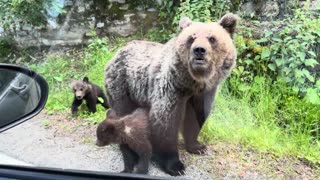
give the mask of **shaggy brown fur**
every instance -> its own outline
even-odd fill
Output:
[[[184,173],[184,164],[180,161],[177,146],[179,127],[183,124],[184,137],[186,148],[189,152],[196,153],[201,153],[205,151],[205,147],[197,141],[198,134],[212,107],[216,91],[221,81],[228,77],[235,64],[236,56],[236,50],[232,42],[232,37],[237,23],[238,17],[232,14],[227,14],[221,18],[219,22],[206,23],[194,22],[187,18],[183,18],[180,22],[181,31],[179,35],[165,44],[142,41],[134,41],[128,44],[120,50],[116,56],[110,61],[106,68],[105,77],[105,84],[110,105],[119,116],[124,116],[129,114],[139,107],[150,108],[149,119],[151,131],[151,140],[154,156],[156,161],[165,172],[174,175],[179,175]]]
[[[108,104],[107,99],[102,90],[100,87],[92,83],[90,83],[88,77],[84,77],[83,80],[74,80],[72,81],[70,86],[74,94],[74,99],[72,104],[71,111],[73,115],[77,113],[78,109],[78,107],[82,104],[83,100],[84,99],[90,112],[95,113],[96,111],[96,104],[99,103],[105,108],[107,109],[109,108]],[[104,102],[99,102],[98,97],[102,98]]]
[[[116,144],[120,144],[120,148],[126,151],[123,155],[125,168],[122,172],[132,173],[137,173],[146,174],[148,171],[148,167],[150,156],[151,158],[152,149],[149,138],[150,135],[148,123],[148,111],[143,109],[139,108],[129,115],[119,118],[116,114],[112,109],[108,110],[107,119],[100,123],[97,129],[97,140],[96,144],[99,146],[104,146],[112,143]],[[133,168],[136,164],[136,169]]]

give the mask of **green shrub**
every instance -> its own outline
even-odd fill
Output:
[[[10,63],[10,58],[13,53],[15,50],[15,44],[12,38],[10,37],[0,37],[0,62],[4,63],[9,61]]]
[[[53,55],[49,56],[45,62],[41,64],[35,65],[30,65],[30,68],[33,69],[40,74],[45,78],[49,85],[49,95],[48,100],[45,107],[48,113],[51,114],[57,112],[63,112],[71,115],[71,106],[73,99],[73,94],[70,88],[70,83],[72,79],[83,79],[84,76],[88,76],[89,80],[104,89],[104,69],[106,64],[112,57],[114,53],[109,51],[107,46],[108,42],[104,40],[99,39],[95,39],[84,52],[78,52],[77,56],[69,56]],[[86,119],[90,122],[95,123],[100,121],[105,118],[105,110],[102,106],[98,105],[97,108],[97,112],[94,114],[89,114],[87,110],[86,111],[85,102],[80,108],[80,112],[79,117]]]
[[[217,96],[215,108],[202,130],[201,134],[202,139],[209,143],[217,140],[221,140],[235,143],[239,143],[245,146],[254,147],[263,152],[272,152],[278,155],[288,154],[305,159],[314,163],[319,163],[320,151],[320,133],[319,129],[320,107],[307,102],[289,87],[287,85],[285,81],[280,79],[275,81],[271,79],[259,76],[256,76],[251,83],[245,83],[233,77],[226,83],[222,87]],[[234,86],[236,82],[236,87],[230,88],[230,86]]]
[[[160,23],[161,27],[150,31],[149,32],[146,37],[147,39],[163,43],[169,40],[177,32],[180,19],[187,16],[194,21],[198,21],[205,22],[217,20],[224,14],[227,13],[231,6],[230,2],[221,0],[205,0],[199,1],[195,0],[177,1],[167,0],[163,0],[159,6],[160,12],[159,17],[160,15]]]
[[[319,129],[320,107],[319,103],[320,81],[312,67],[318,65],[319,57],[315,49],[319,41],[319,17],[305,11],[298,10],[295,15],[281,22],[277,21],[270,23],[252,22],[250,26],[242,25],[234,39],[238,52],[237,67],[218,93],[214,113],[211,114],[202,131],[201,138],[210,142],[217,140],[224,140],[256,148],[261,151],[268,151],[279,155],[288,154],[319,163],[320,156]],[[50,114],[59,111],[70,113],[70,107],[73,96],[68,86],[72,78],[78,79],[88,76],[90,80],[103,87],[103,73],[105,65],[114,54],[112,48],[116,49],[124,43],[119,40],[119,45],[111,46],[109,42],[104,39],[95,38],[89,47],[75,57],[65,56],[51,56],[46,63],[31,67],[41,73],[49,81],[50,93],[46,108]],[[160,14],[161,18],[167,17],[172,28],[166,29],[165,27],[150,31],[146,37],[154,41],[165,42],[177,29],[177,21],[183,16],[191,14],[193,20],[205,21],[214,20],[220,17],[225,8],[230,8],[224,1],[200,1],[188,0],[177,4],[173,1],[163,0],[163,8]],[[83,112],[78,116],[94,123],[102,120],[105,116],[105,112],[102,107],[98,105],[98,112],[93,115]],[[249,28],[253,25],[263,28]],[[167,16],[164,12],[170,12]]]
[[[8,28],[11,24],[17,20],[20,20],[25,23],[37,26],[42,24],[45,22],[45,18],[43,12],[42,14],[43,6],[46,1],[42,0],[27,0],[29,1],[21,0],[2,0],[0,3],[0,16],[1,22],[0,20],[0,25],[6,28]]]
[[[306,95],[306,99],[310,100],[311,103],[316,104],[320,104],[319,74],[314,67],[318,65],[320,60],[316,50],[316,47],[320,45],[320,17],[304,9],[297,9],[295,15],[282,21],[277,21],[270,23],[252,22],[256,25],[261,28],[265,29],[264,32],[260,32],[260,37],[255,37],[259,29],[248,28],[244,26],[240,28],[240,33],[235,37],[235,41],[239,54],[237,67],[235,70],[233,75],[237,76],[243,82],[251,82],[256,75],[268,76],[274,80],[278,78],[284,78],[287,83],[292,86],[294,90],[302,95]]]

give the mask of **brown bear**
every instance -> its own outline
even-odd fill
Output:
[[[137,108],[132,114],[119,118],[113,110],[109,109],[107,113],[107,117],[104,121],[99,124],[96,132],[97,138],[96,145],[100,146],[104,146],[108,145],[112,143],[116,144],[120,144],[120,149],[124,149],[125,153],[123,153],[124,165],[124,170],[121,172],[130,173],[135,173],[144,174],[148,173],[149,161],[152,153],[152,149],[151,144],[149,138],[150,134],[150,130],[148,124],[148,111],[141,108]],[[134,169],[135,165],[137,167]]]
[[[78,112],[78,107],[82,104],[83,100],[83,98],[86,102],[89,112],[95,113],[96,111],[96,104],[99,103],[105,108],[108,109],[109,107],[106,96],[105,95],[100,87],[92,83],[90,83],[88,77],[84,77],[83,80],[72,80],[70,86],[74,94],[74,98],[71,109],[72,114],[74,115]],[[98,97],[100,97],[103,99],[103,103],[99,101]]]
[[[206,150],[206,147],[198,142],[197,138],[201,128],[209,114],[214,100],[216,91],[221,81],[228,77],[236,62],[236,49],[233,43],[232,39],[239,17],[231,13],[225,15],[217,22],[202,23],[192,21],[188,18],[181,19],[179,24],[181,29],[180,33],[165,44],[143,41],[134,41],[129,43],[118,52],[115,56],[107,65],[105,71],[105,85],[110,105],[119,116],[124,116],[129,114],[139,107],[150,109],[148,121],[149,120],[151,131],[151,141],[153,149],[153,158],[164,171],[169,174],[174,176],[183,174],[185,169],[184,165],[180,160],[177,145],[180,126],[182,126],[183,135],[187,151],[194,153],[201,153]]]

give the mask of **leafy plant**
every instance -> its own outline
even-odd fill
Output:
[[[319,163],[320,151],[320,129],[319,118],[320,106],[315,106],[299,96],[287,84],[285,80],[279,79],[275,81],[269,78],[258,76],[254,77],[251,83],[242,82],[234,76],[229,81],[222,86],[216,100],[215,108],[206,123],[202,131],[201,136],[204,141],[211,142],[221,140],[240,144],[244,146],[254,147],[263,152],[272,152],[278,155],[288,154],[305,159],[313,163]],[[231,89],[230,86],[236,86]]]
[[[0,37],[0,62],[4,62],[11,61],[9,60],[14,58],[10,58],[13,54],[14,51],[15,53],[15,48],[16,46],[12,38],[10,37]]]
[[[160,18],[160,23],[161,27],[149,31],[146,37],[147,39],[159,42],[165,42],[171,38],[177,32],[179,20],[184,17],[187,16],[194,21],[199,21],[206,22],[216,20],[219,18],[230,9],[230,2],[221,0],[202,0],[204,1],[191,0],[181,1],[177,0],[171,1],[173,0],[163,0],[159,6],[160,12],[159,16]]]
[[[1,18],[0,25],[6,28],[7,28],[17,20],[20,20],[25,23],[37,26],[44,23],[45,19],[41,11],[43,10],[43,5],[45,1],[43,0],[27,0],[29,1],[21,0],[2,0],[0,3],[0,9],[1,7],[0,16],[0,20]]]
[[[259,75],[265,75],[275,80],[280,77],[284,78],[289,85],[297,92],[304,95],[315,104],[320,104],[319,95],[319,90],[317,84],[319,74],[316,70],[319,66],[319,56],[315,47],[319,46],[320,38],[320,18],[313,13],[304,9],[297,9],[295,15],[282,21],[275,21],[271,23],[252,22],[253,26],[259,27],[262,29],[246,27],[247,26],[240,27],[240,33],[236,36],[235,40],[239,54],[238,65],[233,75],[238,77],[243,82],[252,82],[254,76]]]
[[[69,86],[72,79],[81,79],[85,76],[89,76],[89,80],[103,88],[104,68],[106,64],[112,57],[113,53],[108,50],[109,48],[106,40],[98,40],[96,39],[90,44],[88,48],[83,51],[77,51],[77,56],[69,56],[53,55],[49,56],[45,62],[37,65],[30,65],[29,67],[45,77],[49,85],[50,91],[48,99],[46,105],[46,109],[49,114],[53,114],[57,112],[64,112],[69,114],[71,105],[73,98],[73,94]],[[79,117],[83,118],[88,120],[88,122],[95,123],[100,121],[104,119],[106,110],[98,104],[97,108],[97,112],[94,114],[87,113],[87,109],[84,103],[80,111]]]
[[[147,34],[146,33],[145,38],[151,41],[153,41],[163,43],[167,42],[168,40],[174,36],[173,32],[170,32],[169,30],[162,28],[164,29],[158,29],[154,28],[154,29],[149,30]]]
[[[205,0],[201,1],[193,0],[188,0],[181,2],[179,7],[177,8],[177,12],[173,20],[173,22],[176,26],[177,25],[180,19],[186,16],[195,21],[206,22],[211,21],[211,11],[210,11],[213,4],[213,1],[211,0]]]

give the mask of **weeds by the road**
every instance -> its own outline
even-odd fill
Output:
[[[312,112],[309,108],[313,106],[295,96],[287,96],[288,93],[283,93],[284,89],[288,89],[285,84],[280,83],[274,84],[262,77],[257,77],[255,81],[251,84],[249,89],[240,97],[235,97],[234,93],[228,89],[228,85],[232,79],[222,87],[217,97],[214,110],[203,129],[202,134],[203,139],[209,143],[218,140],[222,140],[255,148],[263,152],[271,152],[277,155],[292,155],[299,158],[306,159],[311,162],[319,165],[320,159],[320,142],[310,129],[313,124],[306,125],[307,122],[306,113],[315,113],[309,115],[316,115],[320,112]],[[299,114],[292,111],[304,111]],[[296,121],[297,118],[301,120]]]
[[[88,77],[90,81],[98,85],[104,89],[104,85],[103,81],[104,77],[104,69],[106,64],[112,57],[114,53],[110,51],[106,45],[106,40],[96,39],[84,52],[78,51],[74,54],[56,54],[50,55],[44,63],[35,65],[30,65],[30,68],[32,68],[46,79],[49,85],[50,90],[48,100],[46,105],[46,109],[49,114],[52,114],[56,112],[65,112],[71,116],[71,106],[73,98],[73,93],[70,87],[70,82],[74,79],[82,80],[84,76]],[[86,110],[85,102],[80,107],[78,117],[86,119],[91,123],[95,123],[103,120],[106,114],[103,107],[101,105],[97,105],[97,113],[91,114]]]
[[[318,132],[314,130],[314,126],[318,125],[316,119],[320,117],[319,111],[319,107],[312,105],[292,92],[285,83],[280,80],[273,82],[267,78],[263,77],[255,77],[254,81],[250,84],[246,84],[238,80],[236,76],[232,76],[221,88],[217,96],[214,112],[209,118],[202,131],[202,139],[209,144],[221,140],[236,144],[241,144],[248,147],[253,147],[262,152],[270,152],[280,156],[283,155],[292,155],[296,157],[306,159],[311,162],[316,164],[320,162],[320,145]],[[103,84],[105,64],[114,56],[115,49],[111,51],[106,42],[97,38],[87,49],[82,52],[77,52],[76,55],[51,55],[44,63],[30,66],[46,78],[50,87],[50,92],[48,101],[46,105],[46,109],[49,114],[54,114],[55,112],[66,113],[71,120],[71,116],[70,109],[73,97],[69,84],[72,79],[81,79],[86,75],[93,82],[104,88]],[[82,109],[77,117],[88,121],[83,125],[89,125],[100,121],[105,118],[105,111],[103,107],[98,105],[97,113],[93,114],[87,113],[84,103]]]

